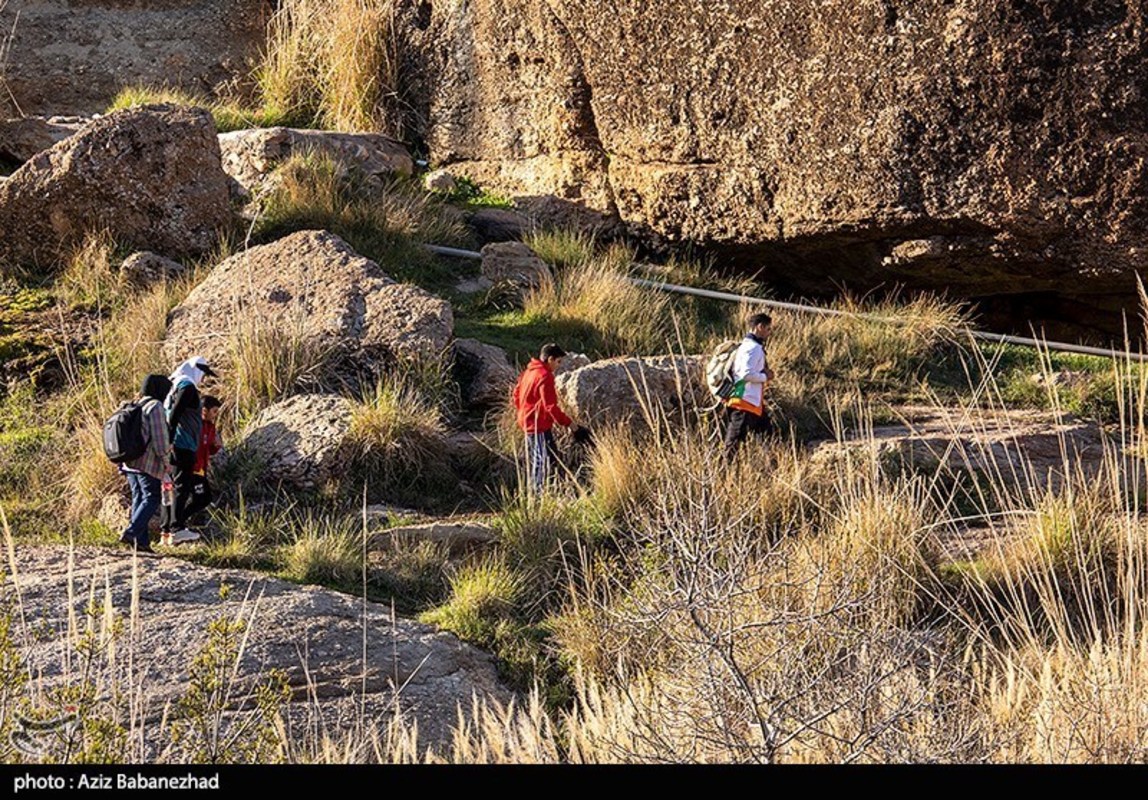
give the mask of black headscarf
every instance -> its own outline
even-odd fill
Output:
[[[142,396],[162,401],[166,398],[172,387],[171,381],[165,375],[159,374],[151,374],[145,378],[141,392]]]

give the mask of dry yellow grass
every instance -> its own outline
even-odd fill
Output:
[[[256,76],[263,104],[289,118],[307,116],[328,128],[357,131],[383,131],[401,140],[404,132],[399,111],[399,55],[392,0],[283,0],[271,20],[267,47]]]

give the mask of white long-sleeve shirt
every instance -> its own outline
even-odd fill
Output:
[[[754,339],[748,336],[740,344],[735,356],[732,371],[735,382],[744,380],[746,385],[741,399],[749,404],[760,408],[763,404],[763,391],[765,383],[768,379],[766,358],[763,346]]]

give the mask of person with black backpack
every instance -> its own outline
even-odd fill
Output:
[[[170,439],[163,401],[171,389],[171,381],[163,375],[153,374],[145,378],[139,399],[122,409],[128,427],[111,434],[105,429],[105,448],[113,459],[125,455],[129,458],[121,463],[120,470],[127,477],[131,490],[131,510],[129,524],[120,539],[121,543],[134,548],[136,552],[151,554],[156,552],[151,548],[148,525],[161,503],[161,483],[169,474]],[[142,444],[142,454],[132,457],[140,449]],[[115,440],[109,450],[109,438]]]

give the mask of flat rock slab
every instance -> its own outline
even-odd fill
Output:
[[[376,533],[371,539],[370,545],[381,549],[386,549],[399,542],[429,542],[443,546],[452,554],[457,554],[494,543],[499,539],[497,530],[485,522],[470,520],[466,521],[438,521],[429,523],[399,526]]]
[[[86,547],[77,548],[70,563],[67,547],[17,545],[15,584],[31,634],[19,650],[44,690],[65,683],[80,661],[71,645],[70,614],[82,630],[89,601],[94,599],[96,630],[101,630],[101,619],[110,614],[120,628],[113,661],[100,657],[92,680],[140,688],[145,718],[156,720],[188,689],[189,667],[208,639],[208,625],[221,617],[246,619],[250,635],[237,665],[236,686],[252,686],[276,668],[283,670],[293,691],[286,711],[319,714],[329,733],[336,737],[357,719],[383,725],[397,704],[408,721],[417,721],[420,746],[445,743],[462,710],[470,709],[472,696],[506,702],[513,693],[499,681],[492,656],[432,627],[392,615],[389,607],[318,587],[297,585],[256,573],[199,566],[174,557],[134,559],[128,552]],[[220,587],[226,583],[232,589],[222,600]],[[139,597],[133,609],[133,591]]]
[[[916,467],[990,473],[1015,484],[1045,486],[1051,478],[1055,484],[1062,480],[1066,469],[1081,470],[1086,474],[1094,474],[1103,466],[1106,436],[1097,424],[1065,414],[1024,410],[985,410],[937,407],[905,406],[894,410],[904,419],[902,423],[876,426],[852,439],[822,444],[815,450],[814,458],[829,458],[847,448],[873,446],[881,459],[896,458]]]

